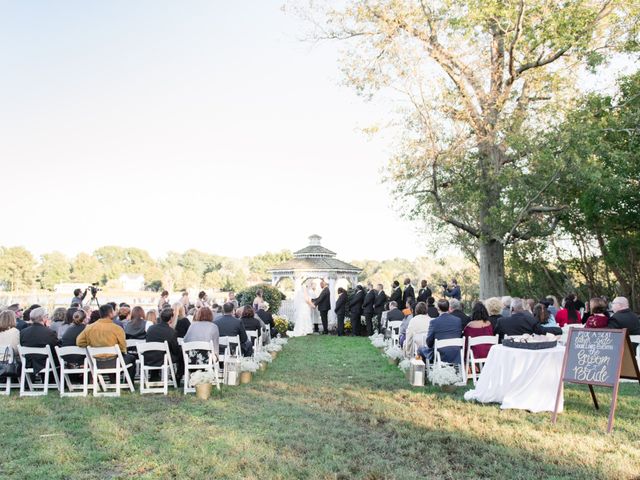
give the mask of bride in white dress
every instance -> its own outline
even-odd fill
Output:
[[[306,286],[302,286],[297,293],[294,300],[294,307],[295,323],[294,325],[293,336],[304,336],[313,333],[314,329],[312,317],[315,306],[312,302],[308,290]]]

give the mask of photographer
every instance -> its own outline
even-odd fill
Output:
[[[451,287],[445,283],[442,285],[444,290],[443,292],[444,296],[456,299],[461,301],[461,290],[457,283],[457,281],[455,278],[451,280]]]
[[[71,306],[74,306],[74,304],[79,308],[81,308],[88,291],[88,288],[84,290],[84,292],[79,288],[78,288],[73,291],[74,296],[72,300],[71,301]]]

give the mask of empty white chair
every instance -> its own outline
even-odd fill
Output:
[[[388,321],[387,328],[391,330],[391,338],[394,346],[395,345],[399,345],[399,330],[403,322],[399,320],[395,320],[393,321]]]
[[[632,343],[636,344],[640,344],[640,335],[630,335],[630,339]],[[638,346],[636,350],[636,356],[637,362],[640,366],[640,346]]]
[[[90,370],[86,350],[82,348],[73,346],[63,347],[55,347],[57,356],[59,360],[60,370],[59,392],[61,397],[70,396],[88,396],[88,391],[89,376]],[[75,355],[82,356],[82,368],[78,365],[71,365],[68,361],[68,355]],[[82,375],[82,384],[75,384],[71,381],[70,374],[75,374]],[[65,382],[69,390],[65,392]]]
[[[466,371],[464,364],[464,358],[465,338],[459,338],[440,340],[436,339],[434,343],[434,368],[439,367],[443,363],[447,363],[442,361],[439,349],[450,347],[458,347],[460,351],[459,357],[461,362],[458,364],[462,378],[462,381],[465,385],[467,380]]]
[[[467,359],[466,364],[471,370],[473,385],[477,382],[476,365],[481,369],[486,361],[486,358],[478,358],[474,355],[472,347],[479,345],[497,345],[499,342],[499,335],[489,336],[468,337]]]
[[[195,392],[195,387],[190,387],[189,384],[190,376],[192,372],[200,370],[207,370],[214,373],[217,389],[220,389],[220,385],[218,363],[218,352],[214,352],[213,341],[198,341],[194,342],[184,342],[182,346],[184,365],[184,375],[183,379],[184,385],[184,394]],[[191,364],[189,354],[192,351],[204,351],[208,352],[207,358],[207,362],[203,364]]]
[[[175,389],[178,386],[176,380],[175,372],[167,340],[163,342],[148,342],[138,343],[136,346],[139,358],[140,366],[140,378],[139,382],[141,394],[148,393],[159,393],[168,394],[169,376]],[[144,353],[155,351],[164,353],[163,362],[160,366],[145,365]],[[160,371],[162,380],[159,382],[149,382],[149,373],[152,371]]]
[[[125,381],[124,388],[128,387],[132,393],[135,391],[134,386],[121,352],[119,346],[116,345],[111,347],[87,347],[87,352],[89,359],[92,376],[93,392],[93,396],[119,396],[123,387],[121,380],[121,375]],[[104,381],[104,375],[115,375],[115,383],[109,384]],[[111,360],[113,364],[108,366],[104,364],[104,360]],[[115,392],[108,392],[109,388],[115,389]],[[100,389],[104,390],[101,393]]]
[[[0,345],[0,358],[10,363],[14,362],[14,356],[15,358],[13,347],[10,345]],[[10,395],[11,388],[19,388],[20,384],[16,379],[15,383],[12,378],[6,378],[4,389],[0,390],[0,395]]]
[[[55,388],[59,388],[59,379],[51,349],[49,345],[39,348],[18,346],[22,368],[20,382],[20,396],[35,396],[48,395],[50,375],[53,376]],[[27,367],[27,355],[37,355],[46,357],[44,366],[41,370],[37,371],[32,367]],[[31,378],[31,374],[44,374],[44,379],[42,384],[34,383]],[[25,388],[25,383],[29,388],[27,391]]]
[[[219,344],[220,348],[224,347],[223,353],[220,357],[220,362],[222,363],[222,367],[221,374],[224,382],[227,378],[227,360],[232,357],[238,359],[242,356],[241,352],[239,336],[224,336],[219,338]]]

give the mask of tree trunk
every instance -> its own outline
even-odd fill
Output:
[[[494,239],[486,241],[481,240],[480,249],[480,299],[486,299],[492,297],[500,297],[504,295],[505,291],[504,246],[498,241]]]

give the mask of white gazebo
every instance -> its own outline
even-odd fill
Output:
[[[321,245],[321,236],[312,234],[309,238],[309,245],[294,253],[294,258],[269,270],[272,276],[272,285],[277,286],[280,281],[288,278],[293,280],[295,295],[302,288],[305,282],[311,279],[324,279],[329,285],[332,309],[329,314],[329,324],[336,323],[336,317],[334,312],[337,290],[336,283],[343,278],[350,283],[351,287],[355,287],[358,281],[358,274],[363,270],[336,258],[336,254]]]

